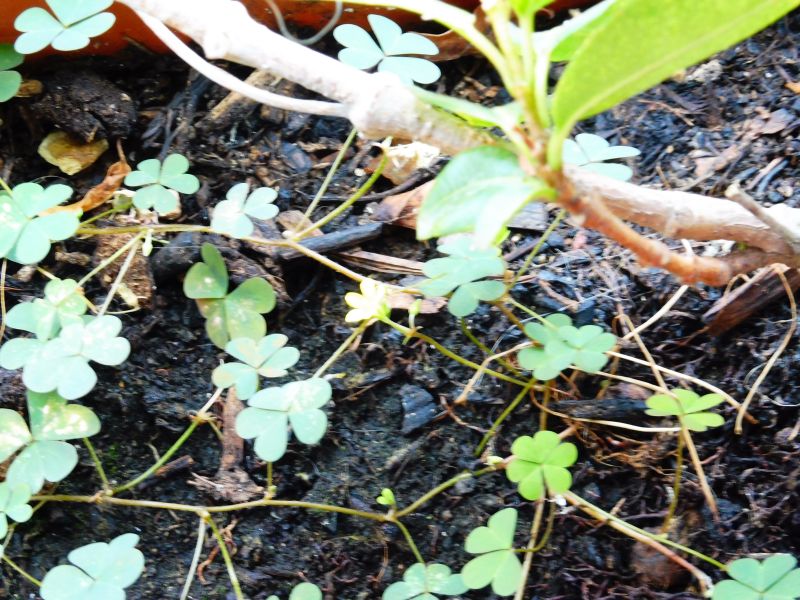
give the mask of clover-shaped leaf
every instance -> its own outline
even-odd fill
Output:
[[[28,505],[31,495],[30,487],[25,483],[12,485],[7,482],[0,483],[0,484],[0,539],[5,538],[8,530],[8,524],[7,519],[9,518],[17,522],[24,522],[29,520],[33,513],[32,508]]]
[[[281,377],[287,374],[287,369],[293,366],[299,360],[299,351],[293,347],[284,347],[288,340],[287,336],[280,334],[272,334],[264,337],[257,342],[249,338],[239,338],[229,341],[225,348],[226,352],[242,362],[223,363],[213,371],[212,378],[213,384],[224,389],[235,385],[237,396],[242,399],[248,399],[258,390],[259,382],[259,376],[270,378]]]
[[[644,412],[651,416],[676,416],[687,429],[699,432],[704,432],[709,428],[718,427],[724,423],[724,417],[720,414],[705,411],[718,405],[724,400],[718,393],[707,394],[701,397],[691,390],[679,389],[672,389],[671,395],[663,394],[656,394],[647,399],[646,403],[649,409]]]
[[[288,428],[290,424],[296,438],[304,444],[316,444],[322,437],[327,427],[327,415],[320,409],[330,401],[332,393],[331,385],[325,380],[320,378],[312,378],[307,380],[292,382],[283,386],[264,389],[258,392],[248,400],[249,406],[240,412],[236,420],[236,431],[239,436],[246,439],[255,438],[254,452],[263,460],[274,463],[285,454],[289,436]]]
[[[468,590],[460,574],[452,574],[450,568],[441,564],[432,564],[428,565],[417,563],[407,569],[403,576],[403,581],[391,584],[382,595],[382,600],[437,600],[438,595],[451,596],[464,593]]]
[[[0,350],[0,366],[7,369],[23,368],[23,381],[27,388],[35,392],[45,393],[57,390],[64,399],[76,399],[88,393],[96,385],[97,377],[88,361],[93,361],[106,366],[118,365],[128,358],[131,346],[126,339],[118,336],[122,326],[121,320],[114,316],[104,315],[67,325],[59,333],[57,338],[44,342],[38,340],[17,338],[9,341]]]
[[[278,207],[272,204],[277,197],[277,193],[273,188],[261,187],[249,194],[249,185],[245,183],[240,183],[233,186],[228,192],[225,200],[218,203],[214,209],[211,226],[216,231],[238,238],[245,237],[251,235],[254,229],[254,225],[250,218],[263,220],[275,217],[278,213]]]
[[[59,565],[48,571],[42,583],[40,594],[44,600],[124,600],[125,594],[124,589],[132,585],[140,576],[144,568],[144,556],[135,546],[140,539],[136,534],[130,533],[118,536],[109,543],[97,542],[80,547],[69,553],[68,558],[72,565]]]
[[[522,349],[518,355],[519,364],[524,368],[533,371],[534,377],[541,380],[549,380],[555,378],[564,370],[572,365],[586,372],[597,372],[607,363],[608,357],[604,354],[616,344],[616,337],[595,325],[588,325],[577,328],[573,326],[570,316],[558,313],[547,317],[544,323],[530,323],[525,326],[525,332],[528,337],[540,343],[541,347]]]
[[[0,462],[4,461],[21,449],[8,470],[6,478],[10,485],[26,484],[32,493],[38,492],[46,480],[52,482],[60,481],[72,471],[77,463],[77,453],[74,447],[64,441],[95,435],[100,429],[99,419],[88,407],[69,403],[55,393],[43,394],[28,391],[27,396],[30,430],[19,414],[9,409],[0,409]]]
[[[576,136],[574,141],[570,139],[565,140],[563,147],[563,158],[564,162],[579,166],[584,169],[598,173],[618,180],[627,181],[632,177],[633,173],[632,169],[626,165],[604,162],[609,160],[639,156],[641,152],[637,149],[629,146],[612,146],[603,138],[594,134],[582,133]]]
[[[20,87],[22,80],[22,76],[16,71],[10,70],[22,63],[24,59],[22,55],[15,51],[11,45],[5,44],[0,44],[0,102],[5,102],[16,95]]]
[[[800,569],[796,568],[797,562],[793,556],[786,554],[775,554],[761,561],[751,558],[746,558],[735,560],[728,565],[728,574],[733,578],[718,583],[714,586],[712,600],[794,600],[800,597]]]
[[[142,210],[153,209],[160,214],[168,213],[177,209],[179,205],[178,197],[172,191],[184,194],[192,194],[198,191],[200,183],[197,177],[187,173],[190,165],[188,160],[181,154],[171,154],[162,162],[157,159],[149,159],[139,163],[136,170],[128,174],[124,181],[125,185],[133,187],[142,187],[134,194],[133,203],[135,207]]]
[[[380,320],[389,316],[390,308],[386,302],[387,290],[385,285],[372,279],[365,279],[360,282],[360,293],[352,292],[345,293],[345,303],[352,308],[345,316],[345,321],[350,322],[359,322],[375,318]]]
[[[519,484],[519,493],[528,500],[540,500],[548,495],[556,495],[568,491],[572,483],[572,477],[567,468],[575,463],[578,455],[576,446],[568,442],[561,442],[556,433],[547,430],[537,432],[533,437],[523,436],[516,439],[512,446],[513,459],[505,470],[509,480]]]
[[[72,51],[86,47],[92,38],[108,31],[115,23],[115,16],[108,12],[103,12],[113,4],[113,0],[46,0],[53,14],[40,7],[29,8],[19,15],[14,23],[14,28],[24,33],[15,41],[15,49],[22,54],[36,53],[51,44],[54,49],[61,51]]]
[[[476,528],[467,536],[465,548],[468,553],[480,555],[468,562],[462,570],[461,574],[464,584],[470,589],[479,589],[491,584],[494,593],[501,596],[508,596],[514,594],[522,576],[522,567],[513,548],[513,541],[517,518],[517,509],[507,508],[494,514],[489,520],[487,525]]]
[[[334,38],[346,48],[339,52],[339,60],[358,69],[367,69],[378,66],[378,71],[395,73],[407,84],[412,86],[414,82],[425,84],[434,83],[441,75],[440,69],[433,63],[425,59],[401,55],[436,55],[439,51],[433,42],[418,34],[412,33],[403,33],[400,27],[388,18],[378,15],[369,15],[368,20],[378,42],[365,30],[357,25],[347,24],[338,26],[334,31]]]
[[[302,582],[293,588],[292,592],[290,593],[289,600],[322,600],[322,593],[318,586],[308,582]],[[279,600],[278,596],[272,595],[267,598],[267,600]]]
[[[184,281],[184,293],[188,297],[196,300],[198,307],[206,320],[206,331],[213,343],[223,349],[230,340],[245,337],[258,340],[266,334],[266,322],[261,315],[271,311],[277,302],[275,292],[268,282],[260,278],[250,278],[228,295],[228,273],[220,253],[212,244],[204,243],[201,250],[203,262],[194,264],[189,270]]]
[[[44,188],[39,184],[27,182],[13,187],[11,194],[0,192],[0,258],[5,257],[22,264],[33,264],[43,259],[49,253],[51,242],[63,240],[73,235],[79,226],[79,211],[62,211],[42,216],[37,216],[42,212],[67,200],[72,194],[72,190],[69,186],[58,184]]]
[[[388,507],[396,506],[396,498],[393,491],[389,488],[383,488],[380,495],[376,499],[377,503],[383,506],[390,506]]]
[[[71,324],[80,323],[87,310],[87,302],[81,290],[76,281],[69,279],[53,279],[46,284],[44,291],[44,298],[38,298],[34,301],[21,303],[13,307],[6,315],[6,323],[9,327],[34,333],[39,340],[46,341],[57,335],[62,327]]]
[[[486,277],[502,275],[505,270],[505,263],[499,255],[499,249],[495,247],[483,248],[476,248],[469,238],[462,237],[442,245],[439,249],[442,253],[450,255],[446,258],[438,258],[426,262],[422,272],[430,279],[420,282],[417,287],[428,297],[442,296],[454,292],[448,304],[448,310],[457,317],[466,316],[476,309],[480,300],[487,301],[498,299],[505,291],[505,287],[500,281],[477,281]]]

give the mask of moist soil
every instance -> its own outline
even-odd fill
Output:
[[[203,185],[198,195],[185,199],[180,223],[207,225],[210,210],[235,182],[280,186],[279,208],[304,210],[350,128],[346,122],[244,107],[227,123],[208,124],[203,118],[226,94],[171,58],[134,53],[113,59],[33,65],[24,75],[43,81],[47,95],[1,105],[0,154],[5,181],[69,182],[78,197],[102,179],[114,152],[80,175],[67,178],[36,155],[38,142],[57,125],[87,137],[129,128],[122,145],[131,163],[172,152],[184,152]],[[380,488],[391,487],[402,506],[463,470],[480,468],[474,449],[516,393],[513,387],[484,376],[462,405],[450,407],[473,373],[418,341],[407,342],[395,331],[376,324],[330,370],[334,391],[328,434],[313,448],[294,443],[273,472],[278,497],[375,511]],[[121,316],[133,348],[130,359],[118,369],[99,368],[101,384],[81,401],[97,412],[104,428],[93,440],[110,479],[122,483],[142,472],[174,442],[212,391],[210,372],[225,356],[207,339],[197,307],[182,294],[181,279],[203,240],[222,245],[235,281],[267,272],[286,291],[268,318],[269,331],[284,333],[301,352],[301,361],[281,383],[310,376],[349,335],[342,296],[355,288],[353,282],[309,260],[273,261],[249,247],[212,237],[167,235],[149,260],[157,287],[148,307]],[[583,129],[640,149],[633,180],[646,185],[718,195],[737,180],[761,202],[799,206],[798,168],[800,97],[785,85],[797,81],[800,16],[795,14],[738,46],[587,123]],[[734,434],[735,409],[723,408],[726,425],[693,437],[720,510],[719,522],[713,520],[691,468],[684,475],[672,537],[723,562],[751,553],[800,552],[798,437],[797,341],[793,337],[756,392],[750,411],[759,421]],[[246,597],[263,600],[274,592],[283,598],[302,579],[319,584],[328,599],[375,599],[415,561],[401,533],[394,527],[344,515],[278,507],[218,514]],[[619,314],[644,323],[680,286],[669,274],[640,267],[629,253],[566,221],[548,239],[531,272],[536,276],[513,289],[517,299],[543,314],[564,310],[580,324],[597,323],[620,333]],[[178,599],[196,545],[197,521],[190,513],[49,502],[17,530],[5,552],[38,579],[76,547],[132,531],[139,535],[147,566],[129,598]],[[698,598],[696,583],[670,562],[643,550],[627,537],[571,508],[559,510],[547,545],[534,558],[526,598]],[[706,335],[702,317],[724,291],[700,286],[690,288],[672,310],[641,334],[656,363],[717,385],[741,401],[787,332],[792,317],[785,299],[767,307],[720,337]],[[669,505],[675,465],[675,439],[669,434],[644,434],[574,421],[581,456],[573,470],[575,492],[641,528],[659,528]],[[504,506],[520,510],[517,543],[522,548],[533,511],[501,472],[465,481],[438,495],[405,521],[424,558],[459,569],[470,557],[462,550],[466,534]],[[123,497],[205,505],[219,503],[199,481],[215,482],[222,446],[211,427],[200,427],[178,453],[190,466],[151,480]],[[604,386],[600,377],[578,377],[559,409],[572,415],[650,425],[664,424],[642,415],[642,397],[631,386]],[[488,103],[505,101],[486,65],[475,58],[446,64],[443,88]],[[351,193],[368,177],[364,170],[376,150],[360,140],[334,179],[320,214]],[[400,227],[385,227],[379,237],[361,245],[362,250],[415,260],[433,258],[435,250]],[[490,348],[506,349],[523,340],[496,309],[484,306],[468,319],[468,328]],[[485,358],[446,311],[416,318],[425,332],[472,361]],[[539,409],[523,402],[489,443],[490,454],[507,456],[512,440],[538,429]],[[42,266],[59,277],[80,276],[89,268],[73,265],[94,252],[95,239],[61,243]],[[195,580],[190,598],[234,598],[223,562],[217,555]],[[40,294],[45,279],[9,268],[5,286],[8,307]],[[82,119],[70,121],[64,73],[79,73],[104,88],[94,95],[81,86]],[[57,493],[94,494],[100,485],[82,446],[80,464]],[[36,589],[3,565],[0,598],[36,598]],[[24,392],[17,373],[2,372],[2,406],[24,410]],[[123,91],[135,108],[130,124],[123,123],[128,107],[111,114],[103,104],[109,84]],[[369,219],[366,201],[325,229],[343,232]],[[247,443],[241,466],[256,484],[265,486],[265,471]],[[504,250],[509,252],[538,240],[541,230],[515,231]],[[615,367],[618,374],[653,381],[649,369],[623,361]],[[107,290],[95,279],[86,286],[87,297],[100,304]],[[465,594],[464,598],[495,598],[487,589]],[[719,244],[694,244],[698,254],[719,249]],[[213,538],[202,548],[201,561],[214,552]],[[567,425],[551,416],[548,426],[559,431]],[[697,561],[716,581],[723,574]],[[400,275],[371,274],[387,281],[401,281]],[[382,180],[374,192],[390,191],[392,184]],[[639,357],[634,344],[622,350]]]

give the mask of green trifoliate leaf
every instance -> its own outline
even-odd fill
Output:
[[[393,73],[399,76],[408,86],[415,82],[425,84],[434,83],[442,73],[435,64],[425,59],[402,55],[438,55],[438,49],[434,43],[419,34],[411,33],[403,33],[400,27],[388,18],[378,15],[368,15],[368,21],[377,39],[377,44],[367,31],[357,25],[347,24],[338,26],[334,31],[334,38],[346,48],[339,52],[339,60],[358,69],[368,69],[377,66],[379,71]]]
[[[501,297],[505,290],[504,284],[496,281],[477,281],[486,277],[503,275],[505,268],[505,263],[499,254],[499,249],[494,247],[486,248],[476,248],[469,238],[462,237],[442,245],[439,250],[450,257],[430,260],[426,262],[423,271],[429,279],[418,284],[418,288],[428,297],[442,296],[454,292],[447,307],[454,316],[462,317],[474,311],[480,300],[491,301]]]
[[[19,329],[36,334],[37,338],[44,341],[48,340],[57,335],[63,326],[76,323],[80,323],[87,310],[87,303],[76,281],[69,279],[65,280],[55,279],[48,282],[44,290],[44,298],[39,298],[31,302],[20,303],[12,308],[7,314],[7,325],[12,328]]]
[[[65,399],[76,399],[86,394],[96,385],[97,377],[94,371],[89,365],[90,360],[106,366],[120,365],[129,355],[130,345],[127,339],[118,336],[122,326],[121,320],[114,316],[104,315],[87,321],[68,325],[62,329],[58,337],[47,342],[29,357],[23,369],[23,381],[28,389],[41,393],[56,391]],[[0,363],[4,354],[0,349]]]
[[[215,369],[212,375],[212,379],[215,385],[222,388],[235,387],[239,399],[248,399],[258,390],[259,382],[259,376],[270,378],[281,377],[287,374],[287,370],[299,360],[299,351],[292,347],[284,347],[288,340],[287,336],[280,334],[270,334],[257,342],[249,338],[239,338],[229,341],[225,348],[226,352],[242,362],[225,363]]]
[[[23,54],[36,53],[50,45],[55,49],[61,51],[74,51],[85,47],[90,44],[90,39],[108,31],[115,23],[115,16],[108,12],[103,12],[113,4],[113,0],[46,0],[53,14],[40,7],[28,8],[15,19],[14,28],[24,33],[15,41],[15,50]]]
[[[249,399],[249,406],[239,413],[236,420],[236,432],[245,439],[255,438],[255,452],[263,460],[274,462],[281,458],[285,452],[288,442],[290,424],[296,438],[304,444],[316,444],[322,437],[327,427],[327,415],[320,409],[330,401],[332,393],[331,385],[325,380],[319,377],[290,383],[281,387],[269,388],[259,391]]]
[[[69,186],[58,184],[46,188],[34,183],[23,183],[13,188],[10,195],[6,192],[0,192],[0,256],[22,264],[33,264],[43,259],[49,251],[52,242],[65,239],[73,235],[78,228],[80,211],[63,211],[42,216],[37,216],[42,212],[63,202],[71,196],[72,190]]]
[[[737,559],[728,565],[728,573],[732,579],[722,581],[714,586],[712,600],[795,600],[800,597],[800,569],[795,568],[798,563],[793,556],[786,554],[777,554],[760,561],[750,558]]]
[[[536,379],[547,380],[555,378],[568,367],[573,366],[587,372],[597,372],[609,361],[605,353],[613,348],[616,343],[616,337],[594,325],[588,325],[577,328],[573,326],[571,318],[563,314],[554,314],[546,318],[544,323],[530,323],[525,326],[526,335],[541,345],[541,347],[523,349],[517,354],[521,367],[532,371]]]
[[[3,481],[0,485],[0,539],[5,538],[8,530],[7,526],[9,518],[17,522],[25,522],[29,520],[33,513],[32,507],[28,505],[31,495],[31,489],[25,484],[19,484],[13,485]]]
[[[458,233],[475,233],[477,246],[486,247],[498,242],[506,233],[505,226],[518,211],[535,198],[552,198],[552,191],[540,180],[526,174],[520,166],[518,157],[508,149],[492,146],[484,146],[460,153],[446,166],[436,179],[433,187],[423,202],[418,214],[417,229],[417,239],[426,239]]]
[[[636,156],[640,155],[640,151],[634,147],[626,146],[612,146],[603,138],[593,134],[583,133],[577,135],[574,141],[569,139],[564,142],[563,151],[563,159],[565,163],[576,165],[584,169],[623,181],[629,180],[633,174],[632,169],[626,165],[604,162],[605,161]]]
[[[177,209],[179,205],[178,197],[169,190],[184,194],[193,194],[199,189],[200,185],[199,179],[195,176],[187,173],[189,166],[189,161],[181,154],[170,154],[162,163],[157,159],[150,159],[143,161],[137,165],[137,169],[126,176],[125,184],[132,187],[141,187],[134,196],[133,203],[135,207],[143,210],[153,209],[160,214],[168,213]]]
[[[124,600],[125,594],[124,589],[133,584],[140,576],[144,568],[144,556],[135,546],[139,540],[137,535],[130,533],[119,536],[108,543],[99,542],[80,547],[69,553],[68,558],[72,565],[60,565],[48,571],[42,583],[40,594],[44,600]]]
[[[651,416],[676,416],[689,430],[703,432],[710,428],[721,426],[724,422],[724,417],[716,413],[704,412],[708,409],[719,405],[724,399],[718,394],[707,394],[701,397],[691,390],[679,389],[672,389],[671,395],[663,394],[657,394],[650,397],[646,402],[648,409],[644,412]]]
[[[77,451],[71,444],[61,441],[36,440],[24,448],[15,458],[8,470],[5,480],[13,485],[26,484],[33,493],[37,493],[43,486],[45,481],[53,483],[61,480],[67,477],[77,465],[78,459]]]
[[[513,541],[517,518],[517,511],[511,507],[495,513],[489,520],[487,526],[478,527],[468,535],[465,546],[466,552],[479,555],[467,563],[462,570],[461,574],[464,584],[470,589],[479,589],[491,584],[493,593],[502,596],[514,595],[522,576],[522,566],[513,548]]]
[[[533,437],[523,436],[516,439],[512,446],[513,459],[505,470],[510,481],[519,483],[519,493],[528,500],[540,500],[549,495],[562,494],[570,489],[572,482],[572,477],[566,467],[572,466],[577,459],[577,448],[573,444],[561,441],[556,433],[549,431],[539,431]]]
[[[460,574],[452,574],[449,567],[439,564],[426,565],[421,563],[416,563],[407,569],[403,576],[403,581],[394,583],[387,588],[382,596],[382,600],[436,600],[440,596],[452,596],[464,593],[468,590]]]
[[[228,192],[225,200],[218,203],[214,209],[211,227],[217,231],[238,238],[250,236],[255,228],[251,218],[262,220],[274,218],[278,213],[278,207],[272,204],[277,197],[277,192],[271,188],[262,187],[255,190],[248,195],[249,185],[244,182],[233,186]]]
[[[22,77],[18,72],[10,70],[19,65],[23,62],[24,57],[13,49],[12,45],[4,44],[0,44],[0,102],[4,102],[10,99],[16,95],[20,87],[22,81]]]

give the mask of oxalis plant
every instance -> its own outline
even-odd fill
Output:
[[[218,524],[219,513],[256,508],[292,508],[339,513],[398,528],[413,563],[381,592],[385,600],[437,599],[490,588],[498,596],[522,598],[538,552],[545,547],[558,515],[567,504],[670,558],[694,575],[697,594],[719,598],[800,598],[795,558],[787,555],[737,559],[726,565],[672,539],[668,522],[661,534],[643,530],[575,493],[572,467],[584,461],[573,424],[558,432],[550,428],[548,402],[566,386],[608,376],[609,360],[631,358],[615,351],[621,340],[598,325],[576,326],[567,314],[541,315],[514,298],[514,285],[527,270],[538,249],[514,272],[501,256],[509,220],[531,200],[551,202],[562,208],[550,231],[567,210],[638,253],[644,261],[665,265],[682,278],[719,283],[756,262],[714,259],[685,262],[613,219],[599,196],[576,194],[576,179],[564,165],[628,180],[631,167],[606,161],[634,157],[637,151],[581,134],[570,140],[575,125],[770,24],[800,3],[795,0],[747,1],[607,0],[550,31],[535,32],[535,15],[547,1],[499,0],[482,3],[492,37],[479,30],[472,15],[437,0],[398,0],[370,3],[418,12],[461,35],[494,66],[513,102],[491,109],[412,86],[435,80],[433,69],[405,55],[433,55],[431,48],[380,17],[369,19],[375,38],[364,30],[338,29],[343,61],[357,68],[378,68],[377,79],[298,46],[286,61],[287,77],[305,84],[302,57],[316,61],[308,87],[337,100],[341,106],[289,103],[299,110],[350,117],[364,132],[401,135],[419,131],[446,150],[461,150],[441,173],[419,211],[418,238],[442,238],[441,256],[425,263],[424,278],[402,289],[354,273],[303,246],[302,239],[343,212],[368,190],[381,171],[343,205],[282,242],[253,237],[254,220],[275,217],[275,190],[237,184],[217,204],[209,225],[143,225],[95,228],[75,210],[51,212],[72,194],[67,186],[21,182],[0,192],[0,253],[5,265],[44,262],[53,244],[75,235],[128,235],[120,251],[77,281],[51,278],[42,296],[12,307],[2,325],[24,333],[0,347],[0,366],[19,371],[26,389],[27,411],[0,408],[0,461],[10,461],[0,488],[0,531],[4,549],[32,517],[34,505],[81,503],[169,510],[193,515],[198,524],[198,542],[183,597],[187,597],[206,534],[216,540],[235,598],[245,598],[233,559]],[[108,297],[98,306],[83,293],[84,283],[120,258],[149,253],[153,241],[181,231],[215,234],[299,252],[359,282],[344,298],[353,332],[311,376],[294,376],[301,341],[268,331],[264,316],[276,306],[275,292],[265,279],[251,278],[232,291],[223,252],[204,243],[199,260],[184,276],[184,292],[205,316],[208,338],[230,357],[208,374],[213,392],[182,434],[147,471],[123,483],[110,480],[90,439],[101,430],[100,418],[77,400],[93,392],[98,375],[91,363],[113,368],[124,363],[130,351],[122,319],[106,313],[128,269],[120,268]],[[476,373],[508,383],[517,391],[477,449],[484,466],[460,473],[412,500],[400,498],[389,488],[378,490],[374,510],[279,498],[275,478],[290,443],[299,453],[323,442],[330,420],[336,418],[329,372],[344,352],[372,325],[397,330],[407,342],[416,339]],[[265,470],[266,493],[245,505],[199,505],[129,497],[128,493],[166,464],[199,426],[213,422],[210,409],[226,395],[248,402],[235,421],[235,434],[248,441]],[[4,565],[37,587],[44,600],[123,598],[146,567],[138,544],[158,544],[125,531],[77,548],[46,573],[30,573],[0,549]],[[423,553],[406,519],[458,483],[501,473],[508,479],[510,503],[464,532],[462,560],[446,565]],[[702,396],[684,387],[668,387],[654,364],[655,384],[638,383],[657,392],[647,401],[647,416],[665,421],[636,431],[676,434],[678,462],[684,447],[692,454],[691,434],[724,425],[725,416],[708,411],[724,402],[745,414],[744,408],[723,391],[678,373],[672,375],[681,386],[690,381],[711,393]],[[109,0],[75,3],[47,0],[49,10],[33,7],[18,17],[17,53],[32,53],[50,45],[61,50],[77,49],[113,24]],[[431,337],[416,322],[422,298],[446,297],[449,313],[462,320],[480,309],[498,311],[526,341],[495,353],[463,326],[486,357],[479,365]],[[191,58],[158,18],[192,34],[220,23],[251,32],[247,15],[221,0],[207,2],[126,0],[168,45]],[[126,178],[126,186],[137,187],[133,208],[163,216],[180,208],[181,196],[195,193],[200,185],[186,157],[173,153],[163,161],[148,159]],[[394,131],[363,120],[369,111],[347,109],[346,99],[354,97],[324,85],[328,73],[347,73],[367,94],[374,81],[394,87],[408,111],[393,110]],[[56,494],[54,486],[69,476],[79,462],[74,440],[81,440],[100,482],[95,495]],[[540,408],[541,421],[515,440],[503,435],[502,425],[525,400]],[[218,55],[233,54],[256,65],[268,64],[251,53],[273,51],[268,32],[258,30],[264,39],[243,49],[220,47],[248,36],[213,37]],[[324,594],[314,582],[300,582],[269,599],[319,600]],[[416,295],[406,318],[392,311],[392,298],[399,292]],[[562,77],[551,86],[552,63],[566,63]],[[16,57],[7,55],[0,67],[17,68]],[[673,500],[677,503],[681,468],[677,469]],[[713,579],[697,563],[720,570]],[[279,386],[268,383],[277,376],[290,378]],[[606,426],[630,429],[625,423],[603,422]],[[103,376],[115,380],[114,369],[103,369]]]

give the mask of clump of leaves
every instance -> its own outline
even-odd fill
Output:
[[[671,395],[663,394],[656,394],[645,400],[648,408],[645,412],[651,416],[676,416],[682,425],[691,431],[704,432],[709,428],[718,427],[724,423],[724,417],[716,413],[706,412],[707,409],[717,406],[725,400],[718,393],[707,394],[701,397],[693,391],[684,389],[671,389]]]
[[[417,563],[407,569],[403,576],[403,581],[393,583],[383,593],[382,600],[437,600],[439,595],[452,596],[464,593],[468,590],[460,574],[452,574],[450,568],[441,564],[432,564],[428,565]]]
[[[713,591],[712,600],[794,600],[800,597],[800,569],[796,568],[797,561],[793,556],[786,554],[776,554],[761,561],[751,558],[738,559],[730,563],[727,570],[732,579],[726,580],[716,584]]]
[[[27,391],[27,400],[30,429],[21,416],[15,411],[8,409],[0,409],[0,463],[4,462],[18,451],[22,450],[14,459],[6,474],[6,482],[13,487],[24,483],[32,493],[38,493],[45,481],[54,482],[64,479],[74,468],[78,461],[77,450],[65,440],[91,437],[100,431],[100,423],[96,415],[87,407],[75,404],[68,404],[66,400],[54,393],[43,394]]]
[[[534,377],[543,381],[555,378],[564,370],[573,365],[584,371],[593,372],[600,370],[607,363],[608,357],[604,354],[616,345],[616,337],[595,325],[588,325],[577,328],[573,326],[571,318],[564,314],[559,313],[546,317],[545,323],[530,323],[525,326],[525,332],[528,337],[540,343],[541,347],[523,349],[518,354],[519,363],[523,368],[533,371]]]
[[[254,227],[251,218],[263,220],[270,219],[276,216],[280,210],[273,203],[277,197],[277,193],[273,188],[261,187],[249,194],[249,185],[245,183],[240,183],[233,186],[228,192],[225,200],[218,203],[214,209],[210,227],[217,231],[238,238],[246,237],[252,234]]]
[[[505,292],[505,285],[499,281],[487,281],[481,279],[491,276],[501,276],[505,271],[505,263],[499,254],[499,249],[495,247],[483,248],[476,248],[468,237],[461,237],[442,245],[439,249],[442,253],[450,255],[446,258],[438,258],[426,262],[422,272],[429,278],[416,285],[427,297],[443,296],[452,293],[447,308],[454,316],[461,317],[467,316],[477,308],[479,301],[491,301],[500,298]]]
[[[346,48],[339,52],[339,60],[358,69],[368,69],[377,66],[378,71],[396,73],[408,86],[416,82],[423,84],[434,83],[441,75],[441,70],[433,63],[425,59],[402,55],[436,55],[440,51],[433,42],[418,34],[412,33],[403,33],[401,28],[391,20],[379,15],[368,15],[368,21],[377,39],[377,43],[367,31],[357,25],[347,24],[338,26],[334,31],[334,38]]]
[[[287,370],[298,361],[300,354],[295,347],[284,347],[288,340],[287,336],[280,334],[272,334],[264,337],[257,342],[249,338],[238,338],[230,341],[225,347],[226,352],[242,362],[223,363],[212,372],[212,380],[215,385],[222,388],[235,387],[239,399],[248,399],[259,389],[259,376],[270,378],[282,377],[287,374]]]
[[[53,279],[48,282],[44,289],[44,298],[38,298],[31,302],[20,303],[13,307],[6,315],[6,323],[9,327],[34,333],[39,340],[48,340],[57,335],[61,328],[68,325],[82,322],[82,316],[86,313],[88,306],[81,289],[76,281],[69,279]]]
[[[130,345],[127,339],[118,336],[122,326],[120,319],[114,316],[105,315],[68,324],[59,333],[57,338],[47,341],[31,338],[15,338],[6,343],[0,350],[0,366],[10,370],[23,368],[23,381],[28,389],[41,393],[56,391],[65,399],[75,399],[83,396],[93,389],[98,377],[88,361],[93,361],[106,366],[116,366],[125,361],[130,353]]]
[[[42,212],[67,200],[72,194],[72,190],[69,186],[58,184],[44,188],[37,183],[26,182],[14,187],[10,194],[6,191],[0,191],[0,256],[22,264],[34,264],[46,257],[52,242],[67,239],[75,233],[80,224],[78,211],[64,211],[38,216]]]
[[[487,525],[476,528],[467,536],[465,548],[468,553],[478,555],[467,563],[462,570],[461,575],[466,586],[470,589],[479,589],[491,584],[494,593],[503,597],[515,593],[522,576],[522,566],[513,547],[513,541],[517,519],[517,509],[507,508],[494,514],[489,520]]]
[[[541,500],[549,494],[554,495],[568,491],[572,483],[572,477],[567,467],[573,465],[577,459],[578,453],[575,445],[568,442],[562,442],[556,433],[546,430],[537,432],[534,436],[522,436],[516,439],[512,445],[513,459],[507,467],[506,473],[509,480],[518,484],[519,493],[528,500]]]
[[[39,51],[50,45],[57,51],[72,51],[86,47],[92,37],[96,37],[109,30],[115,22],[115,16],[108,12],[103,12],[113,4],[113,0],[45,0],[53,14],[40,7],[28,8],[15,19],[14,27],[23,33],[17,39],[14,46],[17,52],[24,54],[31,54]]]
[[[44,578],[39,592],[44,600],[107,600],[111,599],[124,600],[125,596],[124,590],[135,582],[143,571],[145,562],[142,552],[135,547],[139,540],[137,534],[129,533],[118,536],[109,543],[97,542],[80,547],[70,552],[67,558],[73,565],[59,565],[48,571]]]
[[[0,485],[0,539],[4,539],[8,531],[8,523],[7,519],[11,519],[17,522],[25,522],[29,520],[33,513],[32,507],[27,503],[30,501],[31,493],[30,489],[26,483],[12,485],[7,482],[2,482]]]
[[[22,76],[16,71],[10,70],[22,64],[24,57],[13,49],[12,45],[4,44],[0,44],[0,102],[4,102],[15,96],[19,90],[22,80]]]
[[[228,293],[228,272],[221,254],[212,244],[204,243],[201,249],[202,262],[194,264],[186,274],[183,287],[185,296],[196,300],[199,310],[206,319],[206,331],[212,342],[220,348],[225,349],[227,343],[232,339],[245,338],[260,340],[266,333],[266,322],[261,315],[270,312],[276,304],[275,292],[268,282],[260,278],[252,278],[244,282],[232,292]]]
[[[633,174],[632,169],[626,165],[615,163],[603,162],[611,160],[638,156],[642,153],[635,147],[618,145],[612,147],[608,141],[597,135],[586,133],[581,133],[576,136],[574,140],[565,140],[563,148],[563,159],[565,163],[573,164],[585,169],[605,176],[624,181],[629,180]]]
[[[160,214],[165,214],[176,210],[179,206],[178,198],[172,191],[184,194],[192,194],[198,191],[200,184],[199,179],[195,176],[187,173],[190,165],[188,159],[179,154],[171,154],[162,162],[157,159],[149,159],[141,162],[137,165],[137,169],[125,176],[124,184],[133,187],[142,187],[134,193],[133,202],[135,207],[141,210],[153,209]]]
[[[327,416],[321,408],[328,403],[332,395],[332,389],[328,381],[320,378],[311,379],[289,383],[283,386],[264,389],[258,392],[248,400],[249,406],[240,412],[236,420],[236,431],[239,436],[246,439],[255,438],[254,450],[261,459],[270,462],[278,461],[285,453],[289,438],[289,424],[299,442],[310,445],[318,443],[327,429]]]
[[[317,586],[308,582],[302,582],[293,588],[292,592],[290,593],[289,600],[322,600],[322,592]],[[279,600],[278,596],[272,595],[267,598],[267,600]]]

